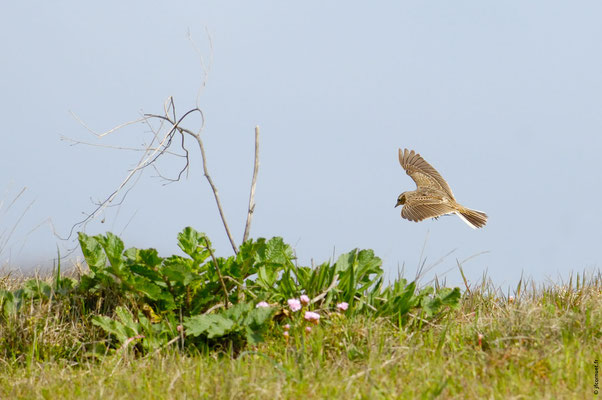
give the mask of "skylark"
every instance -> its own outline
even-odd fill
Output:
[[[466,208],[456,202],[451,189],[447,183],[436,170],[414,151],[404,150],[399,149],[399,162],[409,176],[413,179],[417,186],[417,190],[404,192],[399,195],[395,207],[402,205],[401,216],[408,220],[418,222],[428,218],[437,218],[442,215],[455,214],[473,228],[481,228],[487,223],[487,215],[482,212]]]

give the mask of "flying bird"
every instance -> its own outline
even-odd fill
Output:
[[[408,175],[413,179],[417,186],[417,190],[404,192],[399,195],[395,207],[402,205],[401,216],[405,219],[416,222],[429,218],[437,218],[442,215],[453,214],[457,215],[472,228],[480,228],[486,225],[487,215],[480,211],[469,209],[457,203],[450,187],[440,174],[415,151],[403,150],[399,149],[399,162]]]

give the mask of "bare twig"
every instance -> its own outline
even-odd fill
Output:
[[[219,266],[215,257],[211,249],[208,241],[206,237],[204,237],[204,238],[206,245],[206,249],[208,250],[213,261],[223,290],[224,292],[225,300],[224,304],[226,309],[228,308],[228,292],[220,270]]]
[[[201,95],[206,86],[210,70],[213,64],[213,58],[214,54],[212,37],[207,27],[205,27],[209,48],[209,62],[205,63],[203,56],[199,48],[193,39],[189,29],[187,33],[188,39],[199,58],[200,67],[203,75],[197,94],[196,102],[196,106],[200,109],[199,100]]]
[[[255,206],[254,198],[255,196],[256,183],[259,166],[259,126],[255,126],[255,148],[254,167],[251,187],[249,200],[249,204],[246,222],[243,238],[242,242],[244,243],[248,238],[250,232],[250,228]]]
[[[110,149],[131,151],[138,152],[143,152],[159,150],[160,149],[149,147],[148,148],[130,147],[116,146],[99,144],[95,143],[81,141],[71,138],[65,136],[61,136],[60,139],[61,141],[70,142],[70,146],[83,145],[102,148],[106,148]],[[165,153],[179,157],[184,157],[183,155],[173,152],[169,151],[165,151]]]
[[[224,303],[218,303],[216,304],[205,311],[203,314],[204,315],[210,314],[212,312],[223,307],[224,307]]]
[[[76,227],[84,226],[103,212],[105,208],[109,207],[126,188],[132,185],[133,177],[147,167],[152,166],[157,172],[158,176],[169,183],[179,181],[184,173],[189,171],[189,152],[185,143],[185,135],[191,136],[197,141],[201,153],[203,172],[212,190],[223,225],[234,252],[238,254],[238,249],[228,225],[216,185],[210,175],[208,170],[204,144],[201,138],[201,133],[205,125],[205,118],[203,112],[198,106],[188,111],[178,118],[176,114],[174,98],[170,96],[164,103],[164,115],[150,114],[143,114],[142,118],[122,124],[103,133],[98,133],[89,128],[78,116],[72,113],[73,117],[83,126],[94,135],[101,138],[126,126],[139,122],[145,123],[150,129],[154,136],[150,143],[140,150],[143,154],[139,161],[110,195],[102,201],[97,203],[97,207],[81,221],[72,226],[67,239],[71,237]],[[176,155],[185,159],[185,165],[173,180],[162,175],[155,164],[159,157],[166,154]],[[258,138],[259,130],[257,126],[256,132],[255,165],[250,200],[249,211],[244,235],[245,241],[248,236],[251,222],[251,218],[254,207],[254,196],[258,166]],[[195,132],[180,126],[184,119],[197,112],[201,118],[201,127]],[[170,151],[174,137],[178,133],[181,137],[180,149],[185,153],[183,155]],[[160,123],[157,130],[148,121],[157,119]],[[74,144],[90,144],[80,141],[64,138],[62,140],[69,140]],[[163,133],[163,123],[168,123],[170,126],[167,133]],[[201,64],[205,75],[203,82],[205,81],[207,73],[205,65]],[[132,148],[122,147],[114,147],[123,150],[137,150]],[[127,190],[121,200],[127,195]]]
[[[86,125],[74,112],[70,111],[69,111],[72,116],[85,128],[91,133],[96,136],[99,137],[103,137],[124,127],[144,121],[146,117],[126,122],[115,127],[107,131],[100,133],[98,133],[93,130]]]
[[[198,143],[201,153],[203,172],[213,192],[221,219],[232,247],[235,253],[238,253],[238,249],[231,233],[223,210],[218,191],[208,171],[204,145],[199,132],[204,128],[204,115],[201,109],[196,108],[189,111],[176,123],[167,116],[152,114],[145,114],[145,116],[161,119],[169,122],[181,133],[185,133],[193,137]],[[197,133],[182,127],[179,124],[185,117],[194,112],[198,112],[201,116],[203,122],[201,127]]]
[[[202,160],[204,175],[212,189],[215,198],[219,213],[221,218],[228,237],[230,241],[232,247],[235,253],[238,253],[238,249],[235,243],[227,223],[225,215],[220,200],[218,191],[208,171],[207,166],[205,152],[203,143],[199,134],[194,136],[198,143],[201,152]]]
[[[67,239],[71,237],[75,228],[81,225],[84,225],[89,221],[97,216],[110,204],[111,204],[122,190],[138,172],[140,172],[145,168],[152,164],[157,158],[159,156],[164,153],[169,145],[170,145],[173,134],[176,127],[175,127],[162,137],[156,148],[152,151],[148,150],[144,153],[139,162],[127,175],[122,181],[118,188],[111,193],[104,201],[102,201],[94,211],[81,221],[75,224],[71,229]]]
[[[327,289],[322,293],[311,300],[311,304],[313,304],[319,301],[325,297],[337,284],[339,275],[337,273],[333,278],[332,282],[331,283]]]

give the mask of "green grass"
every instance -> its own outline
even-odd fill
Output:
[[[465,291],[459,307],[440,319],[399,328],[388,319],[377,319],[361,316],[350,319],[334,313],[321,321],[307,337],[294,337],[286,344],[280,325],[275,325],[264,343],[234,355],[228,349],[188,355],[179,351],[176,343],[166,350],[142,357],[131,352],[128,347],[108,357],[90,357],[86,349],[105,338],[102,331],[90,323],[90,317],[68,301],[33,302],[15,317],[0,321],[0,398],[128,398],[182,399],[187,398],[312,398],[456,398],[460,399],[511,398],[577,399],[594,398],[594,361],[602,356],[602,281],[599,276],[558,285],[540,287],[518,288],[515,301],[510,301],[489,283],[473,287]],[[22,281],[6,277],[0,279],[0,289],[16,289]]]

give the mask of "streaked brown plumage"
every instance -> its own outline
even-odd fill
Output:
[[[455,214],[473,228],[480,228],[486,225],[487,215],[482,212],[469,209],[457,203],[449,186],[439,173],[417,153],[413,151],[399,149],[399,162],[409,176],[413,179],[417,186],[417,190],[404,192],[399,195],[395,207],[402,205],[401,216],[405,219],[418,222],[428,218],[437,218],[442,215]]]

